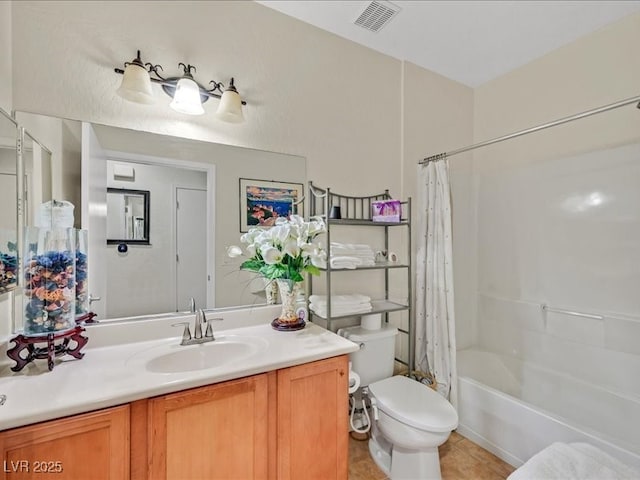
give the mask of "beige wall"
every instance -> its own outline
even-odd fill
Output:
[[[357,194],[389,188],[396,193],[401,187],[397,162],[400,152],[400,62],[252,2],[21,2],[14,3],[14,51],[14,71],[21,74],[13,95],[16,109],[160,133],[305,156],[309,161],[309,178],[320,184]],[[199,68],[195,77],[204,83],[213,78],[225,82],[234,74],[238,88],[247,101],[245,124],[238,125],[225,124],[214,119],[215,99],[206,105],[207,113],[200,117],[180,116],[168,108],[169,97],[159,94],[159,104],[149,107],[126,102],[114,93],[121,79],[112,69],[131,59],[140,48],[144,60],[162,64],[167,74],[178,73],[177,62],[191,62]]]
[[[416,164],[424,157],[454,149],[472,142],[473,130],[473,89],[416,66],[408,62],[403,62],[403,112],[402,197],[410,196],[415,200],[413,205],[414,235],[413,247],[415,254],[418,209]],[[473,341],[472,323],[475,317],[474,305],[475,291],[474,259],[475,250],[469,246],[475,235],[473,224],[471,161],[470,155],[461,155],[450,160],[450,176],[452,185],[454,250],[454,278],[456,321],[459,331],[457,340],[459,347],[469,346]]]

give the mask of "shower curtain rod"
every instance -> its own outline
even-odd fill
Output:
[[[465,152],[521,136],[566,123],[593,115],[622,107],[633,103],[640,102],[640,96],[636,96],[577,114],[566,117],[547,123],[520,131],[468,146],[447,152],[434,155],[425,158],[418,163],[425,164]],[[637,108],[640,108],[640,103],[638,103]]]

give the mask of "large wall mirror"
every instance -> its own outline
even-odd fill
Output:
[[[230,259],[225,252],[229,245],[238,244],[241,233],[239,178],[253,178],[268,181],[306,184],[306,161],[304,157],[218,144],[103,125],[94,125],[19,112],[16,117],[38,135],[37,127],[62,121],[72,134],[57,136],[53,142],[54,172],[62,183],[66,198],[76,205],[76,225],[89,230],[89,289],[92,296],[101,298],[90,307],[103,320],[188,310],[193,297],[197,308],[213,308],[263,304],[266,300],[263,281],[250,272],[239,272],[240,259]],[[125,200],[110,196],[117,191],[147,192],[148,242],[127,242],[126,251],[120,251],[118,242],[107,242],[111,235],[107,218],[114,204],[124,201],[116,210],[126,218]],[[82,181],[64,184],[65,180],[77,174],[82,169]],[[61,152],[78,152],[78,158]],[[135,199],[130,199],[133,214]]]

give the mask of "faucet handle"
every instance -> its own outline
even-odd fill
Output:
[[[205,334],[205,338],[210,338],[214,340],[215,340],[212,328],[211,321],[221,321],[224,319],[222,318],[217,318],[207,319],[203,311],[203,318],[207,325]]]
[[[181,322],[170,325],[173,327],[182,326],[184,326],[184,327],[181,344],[183,344],[188,341],[192,339],[191,334],[189,326],[189,322]]]

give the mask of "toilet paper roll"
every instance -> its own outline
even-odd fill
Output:
[[[376,314],[361,315],[361,328],[368,330],[379,330],[382,326],[382,316],[381,312]]]
[[[356,392],[360,385],[360,378],[358,374],[350,370],[349,375],[349,384],[348,393],[351,394]]]
[[[394,263],[398,262],[398,255],[394,252],[389,252],[388,256],[388,260],[389,262]]]

